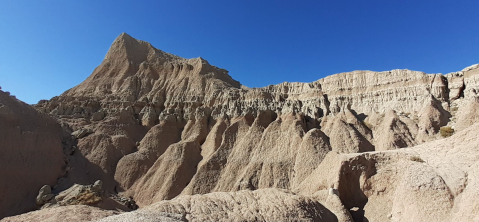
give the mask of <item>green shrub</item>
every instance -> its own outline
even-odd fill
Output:
[[[449,137],[454,134],[454,129],[450,128],[452,127],[445,126],[440,128],[440,132],[441,136],[447,138],[445,137]]]

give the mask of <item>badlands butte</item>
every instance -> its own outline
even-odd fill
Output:
[[[226,70],[211,65],[203,58],[186,59],[158,50],[150,44],[123,33],[113,42],[103,61],[84,82],[58,96],[31,106],[18,100],[6,92],[0,91],[0,218],[7,221],[303,221],[479,221],[479,65],[474,65],[457,72],[444,75],[405,70],[396,70],[381,72],[357,71],[332,75],[311,83],[283,83],[260,88],[248,88],[231,78]]]

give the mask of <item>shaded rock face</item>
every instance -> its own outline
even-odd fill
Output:
[[[103,190],[133,198],[140,207],[156,206],[113,219],[125,220],[139,216],[175,221],[194,220],[234,220],[255,221],[288,220],[294,215],[306,220],[317,221],[324,216],[324,221],[360,221],[409,220],[405,212],[416,212],[410,218],[420,221],[437,220],[441,217],[453,218],[451,208],[458,205],[448,179],[440,179],[445,175],[409,159],[415,154],[401,149],[441,139],[439,131],[444,126],[450,126],[460,133],[476,124],[479,87],[479,65],[471,66],[461,71],[444,75],[405,70],[395,70],[383,72],[357,71],[333,75],[311,83],[283,83],[262,88],[247,88],[231,78],[226,70],[213,66],[202,58],[186,59],[158,50],[146,42],[135,39],[123,32],[113,43],[103,61],[85,81],[61,95],[35,105],[38,110],[51,115],[62,124],[72,145],[66,152],[67,173],[57,183],[43,182],[34,189],[35,195],[43,184],[55,185],[51,193],[56,195],[80,184],[85,185],[101,180]],[[423,217],[412,206],[422,209],[429,208],[428,199],[416,189],[427,186],[426,194],[439,197],[440,202],[432,208],[443,211],[436,217]],[[267,210],[275,207],[292,214],[276,214]],[[0,106],[0,114],[10,119],[14,116]],[[402,194],[411,195],[410,202],[399,200]],[[254,208],[246,209],[240,204],[255,202]],[[8,133],[14,132],[16,123],[8,126]],[[235,212],[245,212],[245,217],[234,216]],[[59,131],[56,135],[65,135],[57,123]],[[303,195],[298,196],[286,190],[292,190]],[[37,140],[31,147],[41,147]],[[228,201],[232,198],[238,201],[232,205]],[[282,198],[288,200],[285,204],[277,201]],[[198,203],[200,208],[191,207],[192,203]],[[40,116],[34,109],[25,107]],[[235,209],[230,212],[220,208]],[[410,168],[401,168],[403,163]]]
[[[60,125],[46,114],[39,112],[32,107],[16,99],[5,92],[0,91],[0,207],[0,218],[25,212],[31,210],[36,209],[36,197],[40,188],[46,184],[53,186],[57,183],[57,179],[64,175],[66,163],[62,142],[65,135]],[[45,187],[45,194],[48,194],[49,189]]]

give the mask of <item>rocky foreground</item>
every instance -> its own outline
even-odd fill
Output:
[[[226,70],[211,65],[202,58],[186,59],[166,53],[123,33],[113,43],[104,60],[84,82],[58,96],[30,106],[0,90],[0,218],[7,221],[220,221],[479,221],[479,136],[479,64],[446,75],[404,70],[395,70],[383,72],[357,71],[333,75],[311,83],[284,83],[261,88],[249,88],[232,79]]]

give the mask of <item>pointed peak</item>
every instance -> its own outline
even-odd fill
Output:
[[[127,59],[130,61],[140,62],[146,59],[149,49],[152,46],[148,43],[131,37],[128,33],[123,32],[115,39],[110,48],[105,58],[107,60],[123,60]]]
[[[118,37],[118,38],[123,37],[128,37],[132,38],[130,35],[125,32],[122,32]]]
[[[197,59],[203,64],[209,64],[209,62],[205,59],[201,57],[197,57],[199,58],[195,58]]]
[[[142,43],[147,43],[145,42],[134,38],[128,34],[124,32],[123,32],[115,39],[112,45],[113,47],[116,44],[127,45],[131,46],[135,44]]]
[[[115,42],[118,40],[124,40],[122,41],[128,40],[141,41],[134,38],[130,35],[125,32],[121,33],[115,40]]]

